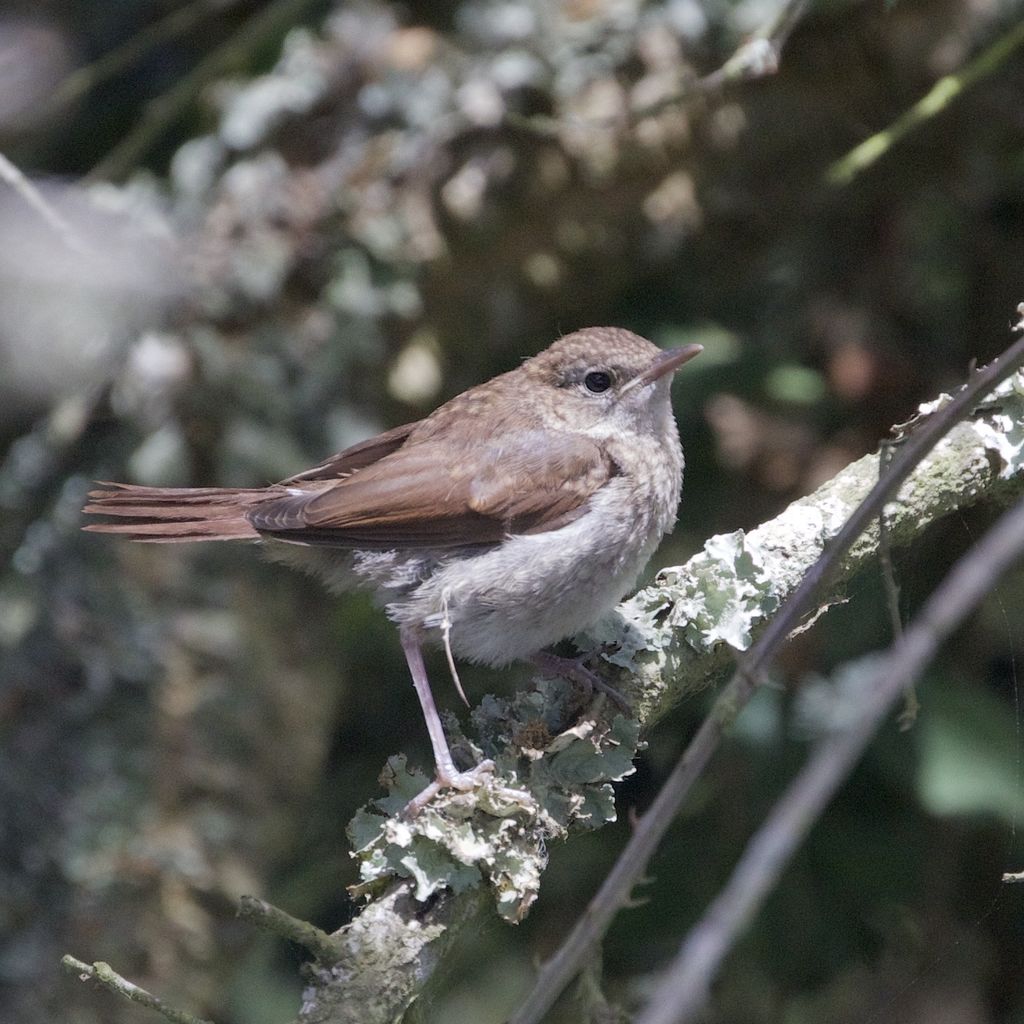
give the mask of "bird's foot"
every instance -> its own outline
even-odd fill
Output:
[[[630,714],[632,710],[630,703],[621,693],[584,664],[586,654],[570,658],[563,657],[547,651],[540,651],[531,658],[532,662],[543,672],[577,683],[586,690],[588,699],[596,691],[606,694],[625,714]]]
[[[437,767],[435,780],[410,801],[403,810],[402,815],[407,818],[415,817],[421,810],[431,802],[438,793],[447,788],[454,789],[460,792],[468,792],[480,786],[483,780],[493,774],[495,766],[493,761],[486,759],[472,769],[460,773],[453,766]]]

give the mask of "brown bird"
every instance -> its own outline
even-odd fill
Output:
[[[114,483],[92,493],[85,511],[124,519],[84,528],[150,542],[245,540],[265,542],[271,555],[318,575],[336,592],[360,585],[371,588],[397,627],[433,747],[437,780],[421,797],[424,802],[441,786],[470,789],[489,763],[461,773],[454,765],[429,685],[420,647],[427,638],[443,643],[457,686],[453,655],[495,667],[529,657],[548,669],[560,663],[543,649],[593,623],[621,600],[675,519],[684,462],[668,391],[673,372],[702,350],[698,345],[664,351],[631,332],[615,328],[590,328],[567,335],[517,368],[457,396],[426,417],[356,444],[312,469],[265,488],[156,488]]]

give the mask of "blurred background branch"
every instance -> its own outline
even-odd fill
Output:
[[[91,980],[114,993],[155,1012],[173,1024],[212,1024],[210,1022],[168,1005],[150,993],[117,974],[108,964],[101,962],[89,964],[77,960],[70,956],[64,956],[61,962],[66,971],[76,974],[83,980]]]
[[[903,139],[930,119],[939,115],[966,90],[989,75],[996,73],[1024,42],[1024,19],[1015,25],[956,73],[943,77],[916,103],[894,121],[889,127],[867,139],[829,167],[826,178],[830,185],[839,187],[847,185]]]
[[[242,0],[193,0],[172,10],[160,19],[145,26],[128,39],[92,62],[76,69],[61,80],[48,98],[46,114],[51,116],[80,100],[88,91],[126,71],[133,64],[140,61],[150,52],[173,41],[177,37],[187,34],[216,14],[224,12]]]
[[[63,243],[76,254],[84,257],[89,255],[89,250],[75,233],[69,223],[57,209],[47,201],[40,190],[4,155],[0,153],[0,179],[18,194],[31,209],[35,211],[46,225],[57,234]]]

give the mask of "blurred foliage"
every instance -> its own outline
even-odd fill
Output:
[[[298,1007],[300,957],[233,920],[234,898],[251,891],[332,929],[353,913],[343,887],[358,880],[343,830],[393,752],[425,764],[427,745],[393,630],[363,597],[339,602],[246,548],[140,549],[79,534],[79,506],[91,478],[175,484],[261,484],[293,472],[374,430],[412,418],[580,325],[615,322],[669,345],[698,339],[708,351],[677,383],[677,411],[689,462],[679,529],[657,555],[659,566],[681,561],[709,534],[753,526],[875,445],[891,424],[999,350],[1020,292],[1024,224],[1024,57],[1017,53],[845,188],[825,184],[828,166],[1017,24],[1024,11],[1011,0],[820,2],[795,27],[777,75],[674,101],[695,77],[716,69],[776,8],[766,0],[460,0],[357,4],[84,0],[6,5],[0,16],[0,150],[39,181],[89,253],[73,252],[6,186],[0,194],[0,830],[0,1020],[137,1021],[143,1013],[58,974],[61,953],[106,960],[138,983],[223,1024],[283,1021]],[[714,1022],[1024,1022],[1022,892],[999,886],[1000,872],[1024,867],[1015,825],[1022,799],[1018,659],[1023,582],[1010,578],[935,666],[915,731],[881,735],[727,965],[708,1015]],[[888,641],[881,585],[863,578],[843,605],[789,647],[782,668],[787,688],[759,695],[658,854],[643,905],[622,914],[604,947],[605,994],[630,1006],[723,881],[749,835],[807,751],[794,709],[801,680]],[[528,920],[465,937],[420,1017],[453,1023],[498,1021],[589,897],[620,846],[625,823],[558,847]],[[897,561],[907,616],[987,521],[987,511],[934,528]],[[618,798],[620,817],[646,805],[704,709],[696,700],[660,726]],[[465,671],[470,694],[511,690],[526,674]],[[581,1019],[570,994],[558,1020]]]

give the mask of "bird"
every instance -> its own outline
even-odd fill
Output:
[[[423,657],[424,643],[443,645],[460,694],[455,658],[498,668],[523,659],[555,670],[566,662],[546,650],[597,621],[627,594],[665,533],[675,526],[684,462],[669,386],[676,370],[703,350],[698,344],[664,350],[622,327],[591,327],[569,333],[513,369],[457,395],[423,418],[360,441],[312,468],[270,486],[254,488],[170,488],[99,482],[83,512],[112,520],[87,524],[83,529],[148,542],[251,541],[261,543],[272,557],[314,574],[333,592],[368,587],[396,626],[435,756],[435,779],[417,799],[417,808],[444,787],[470,791],[493,766],[488,760],[466,771],[455,765],[433,697]]]

